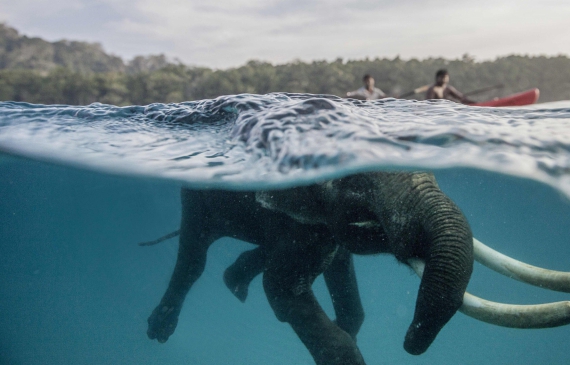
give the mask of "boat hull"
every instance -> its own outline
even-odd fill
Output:
[[[534,88],[526,91],[504,97],[491,100],[483,102],[472,104],[470,105],[475,106],[497,107],[516,106],[521,106],[533,104],[538,100],[540,93],[538,88]]]

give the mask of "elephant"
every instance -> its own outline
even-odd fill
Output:
[[[532,308],[517,309],[479,305],[465,305],[466,289],[473,270],[474,250],[481,251],[481,246],[476,245],[467,219],[455,203],[440,190],[433,174],[426,172],[366,172],[311,185],[280,190],[242,192],[238,191],[181,189],[182,213],[177,261],[166,292],[148,320],[148,337],[164,343],[174,332],[185,296],[204,269],[208,247],[219,238],[228,236],[258,245],[256,249],[244,253],[224,273],[225,283],[240,300],[245,300],[249,281],[263,271],[263,286],[270,305],[278,319],[289,324],[310,352],[316,364],[366,364],[356,344],[356,335],[364,317],[357,286],[351,255],[393,254],[400,262],[413,268],[421,277],[414,315],[405,337],[404,348],[410,354],[419,355],[427,350],[440,331],[459,309],[478,319],[499,325],[515,327],[546,327],[570,323],[570,307],[567,302],[556,309],[549,307],[542,310],[550,313],[549,317],[529,322],[521,319],[537,318]],[[337,318],[334,323],[327,317],[312,293],[311,284],[322,272],[329,289]],[[539,278],[543,273],[514,276],[539,286],[551,281],[569,280],[567,276]],[[489,258],[490,268],[508,259],[487,253],[477,255]],[[521,270],[528,270],[530,265],[522,264]],[[565,285],[563,291],[570,290],[570,285]]]

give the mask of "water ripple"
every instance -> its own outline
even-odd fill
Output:
[[[186,103],[120,107],[95,103],[88,106],[45,105],[11,102],[0,102],[0,150],[20,155],[116,173],[141,175],[179,180],[196,187],[240,189],[287,187],[364,170],[378,169],[471,167],[535,179],[553,185],[570,197],[570,107],[541,108],[536,106],[524,109],[470,107],[446,101],[417,101],[390,99],[370,102],[345,99],[327,95],[273,93],[265,95],[242,94]]]

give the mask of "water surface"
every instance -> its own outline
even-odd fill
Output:
[[[180,217],[179,186],[247,189],[292,186],[371,169],[433,169],[441,187],[464,211],[478,239],[508,255],[547,268],[570,271],[569,227],[570,103],[514,109],[473,108],[446,102],[435,103],[394,100],[355,102],[327,96],[272,94],[242,95],[178,104],[123,107],[96,104],[84,107],[31,105],[22,103],[0,103],[0,149],[8,153],[0,156],[0,297],[0,364],[313,364],[310,355],[288,326],[277,321],[265,299],[259,278],[252,283],[247,303],[241,304],[223,285],[222,272],[250,244],[224,238],[210,248],[207,269],[188,296],[175,333],[164,345],[146,338],[146,320],[167,286],[176,255],[176,238],[152,247],[137,247],[136,242],[149,240],[177,229]],[[568,327],[539,330],[506,329],[478,322],[458,313],[442,331],[428,352],[416,358],[406,353],[401,345],[413,313],[419,279],[391,256],[357,257],[355,262],[366,318],[357,341],[368,364],[538,364],[567,364]],[[549,292],[504,278],[477,264],[468,291],[492,300],[526,304],[569,299],[567,294]],[[328,314],[333,312],[321,278],[314,287]]]

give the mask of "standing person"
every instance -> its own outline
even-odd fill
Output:
[[[365,100],[375,100],[385,98],[386,94],[380,89],[375,87],[375,82],[374,78],[370,75],[366,74],[363,79],[364,86],[355,91],[349,92],[347,93],[347,97],[356,99]]]
[[[445,99],[463,103],[464,104],[472,104],[475,102],[469,99],[456,89],[449,84],[449,75],[447,69],[441,69],[437,71],[435,79],[435,84],[429,87],[426,93],[426,100],[435,99]]]

